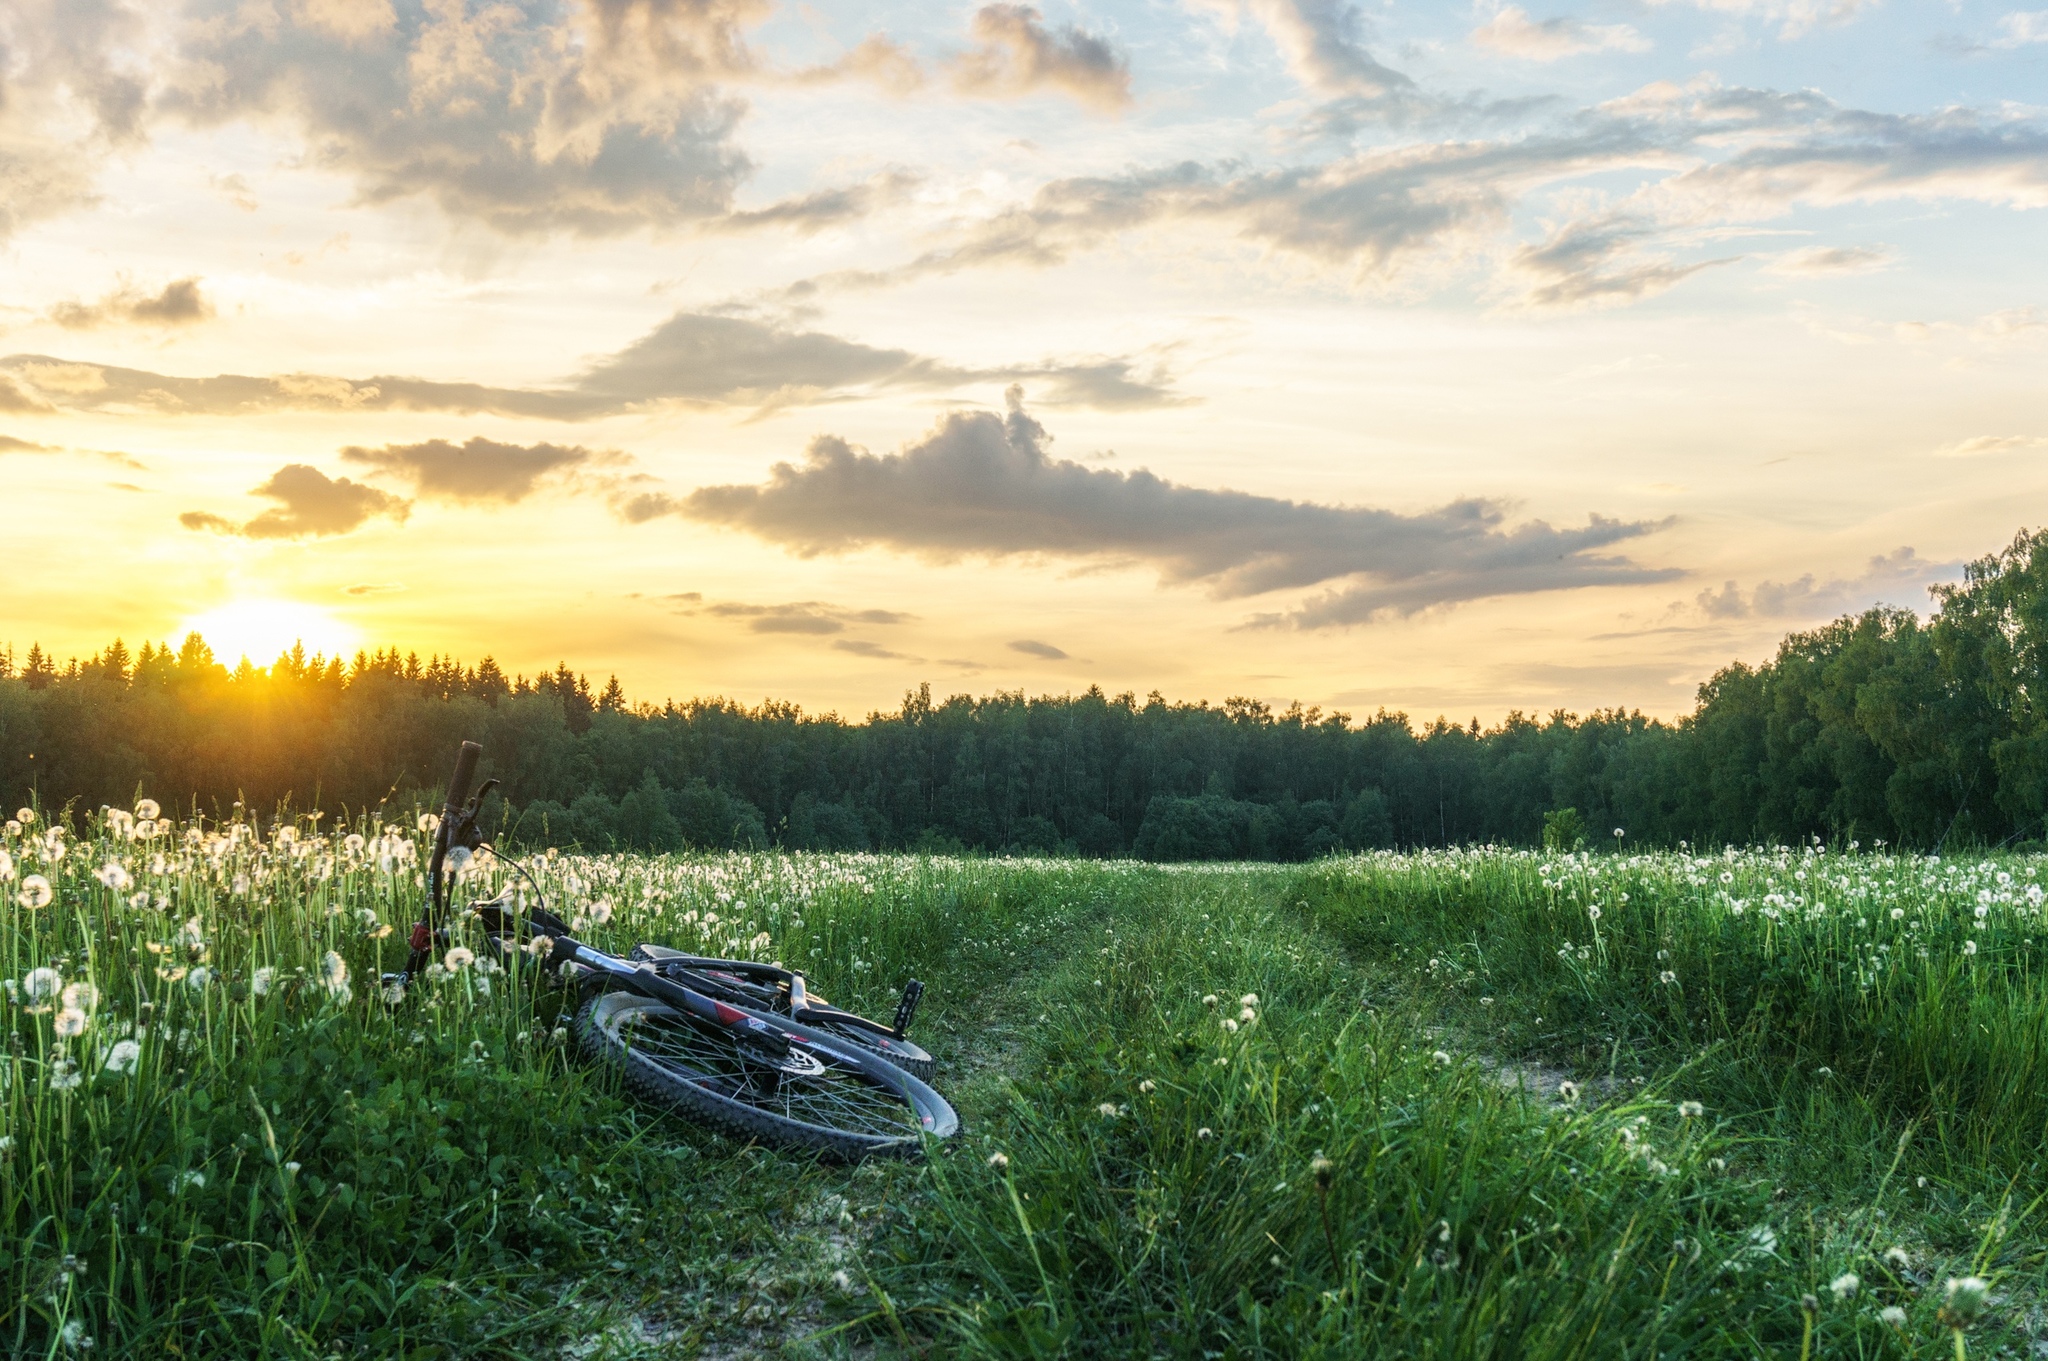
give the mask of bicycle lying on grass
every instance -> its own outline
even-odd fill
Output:
[[[943,1140],[958,1131],[958,1114],[928,1083],[935,1061],[905,1036],[924,989],[911,979],[890,1026],[830,1006],[807,989],[802,973],[756,962],[706,957],[643,942],[622,959],[574,939],[569,925],[539,902],[521,910],[509,888],[495,900],[470,904],[490,944],[501,956],[520,950],[544,956],[545,968],[577,985],[584,995],[573,1031],[586,1058],[621,1069],[629,1091],[684,1117],[744,1138],[820,1151],[837,1157],[916,1156],[928,1139]],[[470,792],[481,747],[463,742],[430,855],[426,912],[413,928],[406,971],[385,979],[402,985],[423,972],[446,937],[447,904],[454,877],[485,844],[476,814],[496,780]],[[538,900],[541,889],[515,860],[499,857],[529,881]]]

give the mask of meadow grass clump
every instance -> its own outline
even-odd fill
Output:
[[[587,1324],[608,1298],[687,1276],[699,1285],[743,1277],[785,1232],[780,1220],[814,1191],[820,1169],[800,1159],[768,1179],[750,1175],[719,1140],[619,1102],[606,1077],[573,1063],[566,1042],[569,999],[516,953],[501,963],[460,919],[443,954],[402,998],[379,987],[379,972],[399,967],[424,889],[422,862],[432,818],[366,819],[323,831],[321,818],[174,824],[146,800],[133,811],[103,810],[78,827],[23,809],[0,840],[0,979],[9,1040],[0,1071],[0,1281],[12,1287],[0,1334],[11,1351],[176,1349],[199,1355],[494,1354],[556,1340]],[[1087,910],[1103,888],[1065,876],[869,857],[593,858],[549,853],[522,865],[589,940],[622,951],[640,938],[752,958],[799,959],[834,999],[883,1011],[911,972],[945,983],[1020,968],[1018,951]],[[457,902],[529,883],[484,857],[464,876]]]

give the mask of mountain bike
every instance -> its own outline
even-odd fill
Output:
[[[547,908],[539,885],[514,858],[497,857],[529,883],[537,902],[520,908],[511,888],[494,900],[469,904],[491,948],[503,958],[518,950],[542,958],[547,971],[578,986],[582,997],[573,1026],[579,1048],[590,1060],[619,1069],[633,1094],[685,1117],[744,1138],[819,1151],[840,1158],[919,1155],[929,1141],[949,1138],[960,1128],[957,1113],[928,1083],[934,1060],[905,1036],[924,989],[912,979],[889,1026],[831,1007],[807,989],[801,972],[749,961],[711,958],[643,942],[623,959],[575,939],[567,922]],[[479,849],[495,855],[477,822],[479,809],[498,781],[490,780],[471,793],[481,747],[463,742],[429,857],[426,912],[412,929],[407,969],[386,979],[402,984],[423,973],[447,934],[449,900],[455,878]]]

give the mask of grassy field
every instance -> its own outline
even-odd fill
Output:
[[[563,999],[526,972],[458,966],[391,1007],[376,990],[417,910],[425,833],[418,825],[171,825],[145,806],[58,834],[45,817],[7,825],[0,944],[11,1052],[0,1066],[0,1278],[9,1286],[0,1351],[35,1356],[526,1357],[933,1355],[975,1357],[1860,1357],[2032,1355],[2044,1322],[2043,1140],[2048,1120],[2048,933],[2034,861],[1825,851],[1570,856],[1488,849],[1351,858],[1289,868],[858,856],[533,857],[526,864],[596,944],[659,941],[796,964],[833,1000],[884,1015],[912,973],[931,987],[919,1026],[967,1131],[930,1163],[836,1167],[714,1137],[627,1103],[565,1045]],[[465,893],[494,893],[505,873],[484,859]]]

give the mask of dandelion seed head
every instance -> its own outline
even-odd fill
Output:
[[[32,1002],[44,1002],[58,995],[62,982],[61,974],[54,968],[45,966],[30,970],[23,978],[21,988],[23,995]]]
[[[348,987],[349,970],[345,960],[337,951],[329,950],[323,956],[321,963],[321,983],[331,993],[339,994]]]
[[[141,1057],[141,1049],[139,1043],[131,1039],[119,1040],[109,1051],[104,1066],[107,1071],[117,1073],[127,1073],[134,1069]]]
[[[1703,1115],[1704,1108],[1701,1102],[1691,1100],[1677,1102],[1677,1111],[1681,1118],[1696,1118]]]
[[[476,957],[473,951],[466,947],[457,945],[452,947],[445,952],[442,962],[444,968],[452,974],[475,963]]]
[[[1197,1140],[1206,1141],[1214,1138],[1214,1133],[1212,1129],[1208,1127],[1199,1127],[1196,1133]]]
[[[1855,1272],[1845,1272],[1830,1283],[1830,1291],[1837,1302],[1844,1302],[1853,1298],[1859,1293],[1861,1282],[1860,1278]]]
[[[1449,1066],[1452,1062],[1452,1057],[1447,1051],[1439,1050],[1432,1053],[1432,1061],[1439,1066]]]
[[[1010,1165],[1010,1160],[1005,1153],[999,1151],[990,1154],[986,1162],[989,1167],[998,1171],[1006,1171]]]
[[[16,900],[23,909],[36,910],[46,907],[52,900],[54,893],[49,880],[41,874],[32,874],[23,878],[21,888],[16,895]]]
[[[63,1038],[73,1038],[83,1034],[88,1026],[88,1018],[85,1012],[67,1007],[58,1011],[53,1019],[53,1030],[56,1035]]]
[[[1142,1093],[1149,1094],[1156,1091],[1157,1084],[1154,1080],[1146,1079],[1139,1083],[1138,1090]]]
[[[1891,1305],[1881,1309],[1878,1314],[1880,1321],[1889,1326],[1899,1329],[1903,1329],[1907,1322],[1907,1313],[1901,1306]]]

